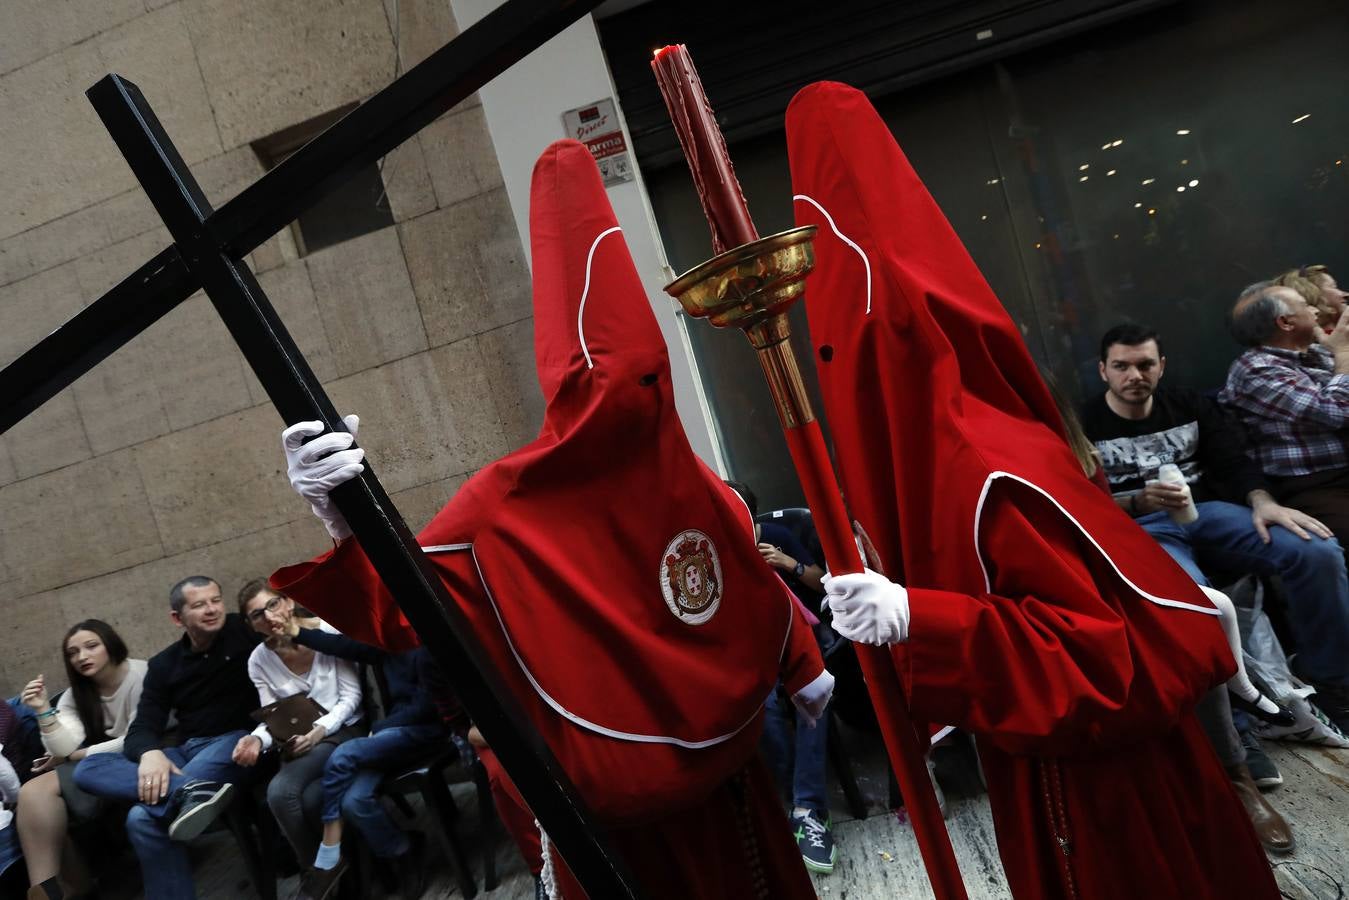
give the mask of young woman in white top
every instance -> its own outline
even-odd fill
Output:
[[[363,736],[360,681],[354,664],[296,644],[286,633],[287,625],[296,618],[293,600],[269,588],[265,579],[254,579],[239,592],[239,610],[251,626],[268,638],[254,649],[248,661],[248,671],[258,691],[262,707],[297,693],[307,695],[327,712],[317,719],[311,731],[282,745],[282,770],[268,783],[267,801],[278,823],[301,863],[313,858],[318,848],[319,832],[308,823],[320,821],[321,781],[326,761],[338,744],[352,737]],[[264,724],[239,740],[232,757],[239,765],[250,766],[276,744]],[[317,619],[299,619],[303,626],[338,633],[330,625]]]
[[[57,879],[69,819],[85,820],[97,816],[102,801],[75,785],[72,775],[75,764],[89,754],[121,752],[124,737],[136,713],[146,669],[146,661],[129,658],[125,643],[110,624],[91,618],[71,626],[62,643],[68,687],[54,708],[49,702],[44,676],[40,674],[23,688],[22,701],[36,712],[46,755],[33,762],[34,777],[22,786],[17,815],[17,827],[32,887],[29,898],[44,896],[57,900],[64,895]]]

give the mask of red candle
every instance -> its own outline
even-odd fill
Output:
[[[687,48],[683,44],[664,47],[656,51],[651,65],[689,166],[706,216],[711,227],[714,253],[718,254],[758,239],[742,190],[734,172],[725,143]]]

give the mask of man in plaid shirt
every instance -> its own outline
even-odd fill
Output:
[[[1254,455],[1280,502],[1300,509],[1326,524],[1344,546],[1349,547],[1349,308],[1344,311],[1329,336],[1317,324],[1316,312],[1297,291],[1262,281],[1244,289],[1233,309],[1230,324],[1233,336],[1248,348],[1231,366],[1219,401],[1236,412],[1247,428]],[[1349,718],[1349,687],[1318,684],[1317,704],[1341,725]]]
[[[1349,310],[1342,314],[1333,332],[1327,336],[1316,324],[1315,310],[1294,290],[1262,281],[1245,289],[1233,310],[1230,327],[1238,341],[1249,347],[1231,366],[1219,401],[1235,411],[1248,430],[1255,457],[1281,502],[1299,508],[1328,525],[1344,546],[1349,547]]]

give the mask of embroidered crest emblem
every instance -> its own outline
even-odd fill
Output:
[[[705,623],[715,614],[719,606],[723,589],[722,572],[718,554],[710,538],[699,530],[685,530],[670,541],[663,554],[660,570],[660,587],[667,606],[680,621],[693,625]]]

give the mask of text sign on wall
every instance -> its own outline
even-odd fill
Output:
[[[586,145],[597,162],[605,185],[609,186],[634,180],[630,154],[617,117],[613,98],[605,98],[594,103],[564,112],[562,118],[567,137],[577,140]]]

